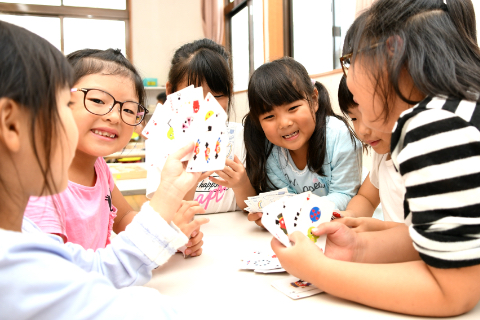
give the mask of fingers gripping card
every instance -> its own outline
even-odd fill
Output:
[[[324,197],[319,197],[315,195],[312,195],[311,199],[305,203],[293,225],[293,231],[300,231],[305,235],[320,248],[325,252],[326,234],[319,237],[312,234],[312,230],[322,223],[327,222],[331,220],[335,204]]]

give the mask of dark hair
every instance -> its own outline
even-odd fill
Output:
[[[43,176],[44,184],[41,193],[46,191],[51,194],[57,193],[56,187],[51,184],[53,178],[50,164],[55,145],[55,137],[65,132],[59,116],[57,105],[58,91],[62,89],[70,89],[73,83],[72,70],[62,53],[46,40],[20,27],[1,21],[0,23],[0,98],[9,98],[25,109],[25,116],[30,119],[30,138],[35,158]],[[40,159],[39,150],[35,141],[39,141],[44,151],[44,159]],[[4,189],[8,190],[8,182],[0,177],[0,183]]]
[[[161,101],[163,105],[164,101],[165,103],[166,97],[166,93],[164,92],[162,92],[158,94],[156,98],[158,100],[156,101]]]
[[[207,38],[185,44],[177,49],[172,59],[168,79],[169,82],[172,86],[172,92],[176,92],[179,85],[182,81],[186,80],[188,85],[201,86],[204,81],[214,93],[220,93],[230,98],[226,112],[230,113],[233,91],[233,79],[231,67],[230,55],[224,47]]]
[[[357,107],[359,105],[355,102],[352,94],[348,88],[345,75],[343,75],[340,81],[338,92],[338,100],[340,108],[345,118],[350,118],[349,114],[349,109]],[[350,132],[354,135],[356,139],[362,143],[363,150],[368,153],[369,148],[370,146],[362,141],[358,136],[352,127],[349,122],[348,124]]]
[[[76,51],[66,56],[72,66],[74,71],[74,83],[83,77],[92,74],[96,74],[100,73],[104,74],[125,76],[131,78],[134,83],[137,96],[139,102],[142,106],[146,106],[146,95],[141,77],[136,69],[130,61],[123,55],[119,49],[110,49],[105,50],[93,49],[84,49]]]
[[[296,101],[306,99],[311,107],[312,115],[315,119],[315,129],[310,139],[307,154],[307,165],[309,170],[318,174],[324,176],[323,167],[326,151],[326,126],[327,116],[333,116],[341,120],[348,126],[344,118],[335,114],[332,109],[328,92],[322,84],[317,81],[313,84],[304,66],[292,58],[284,57],[261,66],[251,76],[248,87],[249,112],[244,118],[244,138],[246,150],[246,171],[252,185],[258,193],[277,188],[269,179],[266,172],[266,164],[274,145],[267,140],[260,123],[259,117],[276,107]],[[312,101],[315,87],[318,92],[318,101]],[[318,103],[318,108],[315,114],[313,110],[316,103]]]
[[[338,90],[338,100],[340,108],[344,116],[348,116],[349,110],[349,109],[354,107],[358,107],[358,104],[354,101],[353,96],[349,89],[348,88],[346,83],[346,79],[345,75],[343,75],[340,81],[340,82]]]
[[[366,13],[365,22],[357,25],[357,30],[353,30],[352,44],[353,62],[358,54],[370,64],[367,71],[375,86],[375,92],[380,95],[385,106],[383,113],[386,122],[392,109],[391,102],[395,96],[399,96],[404,102],[413,105],[419,102],[410,99],[400,92],[399,83],[401,72],[407,70],[418,90],[426,96],[436,96],[440,95],[475,101],[480,89],[480,50],[477,46],[473,6],[470,0],[449,0],[446,5],[440,0],[377,0]],[[386,70],[386,75],[381,71]]]

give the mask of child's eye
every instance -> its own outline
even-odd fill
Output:
[[[104,102],[100,99],[92,98],[88,100],[92,101],[91,102],[98,104],[104,104]]]
[[[264,117],[263,120],[268,120],[273,119],[273,115],[268,115]]]
[[[300,106],[294,106],[290,108],[289,111],[293,111],[299,107]]]
[[[223,97],[225,95],[221,94],[219,95],[214,95],[214,98],[217,98],[215,99]]]
[[[356,118],[352,118],[350,119],[352,122],[358,120]]]

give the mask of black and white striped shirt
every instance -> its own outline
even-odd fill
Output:
[[[402,113],[394,129],[391,141],[392,158],[404,181],[406,189],[404,208],[406,222],[411,221],[410,234],[416,249],[426,264],[438,268],[457,268],[480,264],[480,100],[476,102],[435,97],[426,99],[413,108]]]

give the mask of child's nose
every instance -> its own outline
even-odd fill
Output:
[[[371,133],[371,129],[363,124],[360,120],[358,126],[358,134],[363,137],[369,136]]]
[[[113,124],[115,124],[121,121],[121,116],[120,105],[118,104],[116,104],[112,109],[110,112],[103,116],[103,119],[112,123]]]
[[[291,126],[293,122],[291,120],[289,117],[281,117],[279,120],[279,124],[280,128],[285,128]]]

